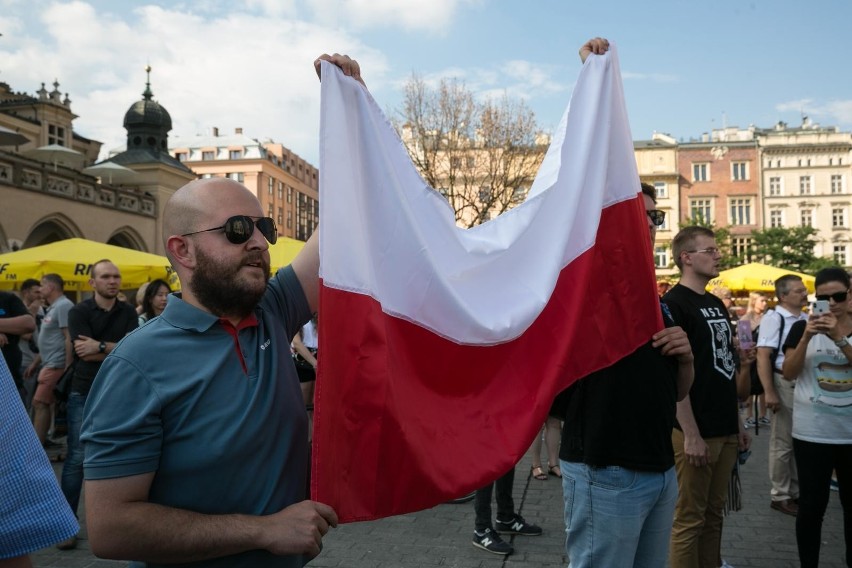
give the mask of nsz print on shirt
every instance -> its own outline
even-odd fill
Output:
[[[715,307],[699,308],[709,327],[712,340],[713,360],[715,369],[730,380],[733,380],[735,369],[734,356],[730,347],[732,344],[732,336],[731,327],[727,315],[721,309]]]

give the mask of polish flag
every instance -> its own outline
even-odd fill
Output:
[[[662,327],[649,238],[615,48],[603,56],[590,55],[582,69],[572,97],[525,203],[472,230],[458,228],[447,201],[420,177],[398,136],[366,89],[330,64],[322,63],[321,140],[319,377],[316,383],[311,497],[334,507],[342,522],[369,520],[428,508],[482,487],[505,473],[522,457],[542,425],[555,395],[578,379],[633,352]]]

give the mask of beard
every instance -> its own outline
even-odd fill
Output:
[[[243,318],[249,315],[256,308],[264,293],[270,276],[270,264],[265,261],[261,252],[255,250],[242,259],[229,264],[214,260],[201,249],[196,249],[197,265],[188,286],[199,302],[213,314],[221,317],[228,316]],[[263,280],[249,279],[240,274],[241,268],[250,263],[259,263],[264,274]]]

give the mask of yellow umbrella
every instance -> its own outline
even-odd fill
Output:
[[[782,276],[790,274],[798,276],[802,279],[809,292],[814,292],[814,277],[809,275],[758,263],[750,263],[735,268],[720,272],[719,276],[711,280],[707,287],[708,291],[717,287],[725,287],[734,292],[775,292],[774,282]]]
[[[88,283],[92,264],[103,259],[109,259],[120,268],[122,279],[122,289],[138,288],[141,284],[158,278],[166,281],[174,289],[180,288],[177,277],[166,257],[79,238],[72,238],[14,252],[0,255],[0,289],[15,289],[25,280],[29,278],[39,279],[47,273],[58,273],[66,283],[66,290],[89,290]]]
[[[295,257],[301,250],[305,243],[302,241],[286,237],[279,237],[276,243],[269,247],[271,269],[273,273],[283,266],[290,264]]]

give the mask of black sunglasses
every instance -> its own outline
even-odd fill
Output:
[[[844,291],[831,294],[816,295],[815,298],[821,301],[828,301],[829,299],[834,300],[835,303],[840,303],[846,301],[848,294],[849,290]]]
[[[661,210],[647,210],[646,212],[648,216],[651,220],[654,225],[658,227],[663,225],[665,221],[666,212]]]
[[[222,230],[229,241],[234,244],[242,244],[248,241],[251,237],[256,227],[270,244],[276,244],[278,236],[276,225],[273,219],[269,217],[253,217],[242,215],[238,215],[229,218],[225,221],[224,225],[208,229],[187,233],[180,236],[188,236],[200,233]]]

